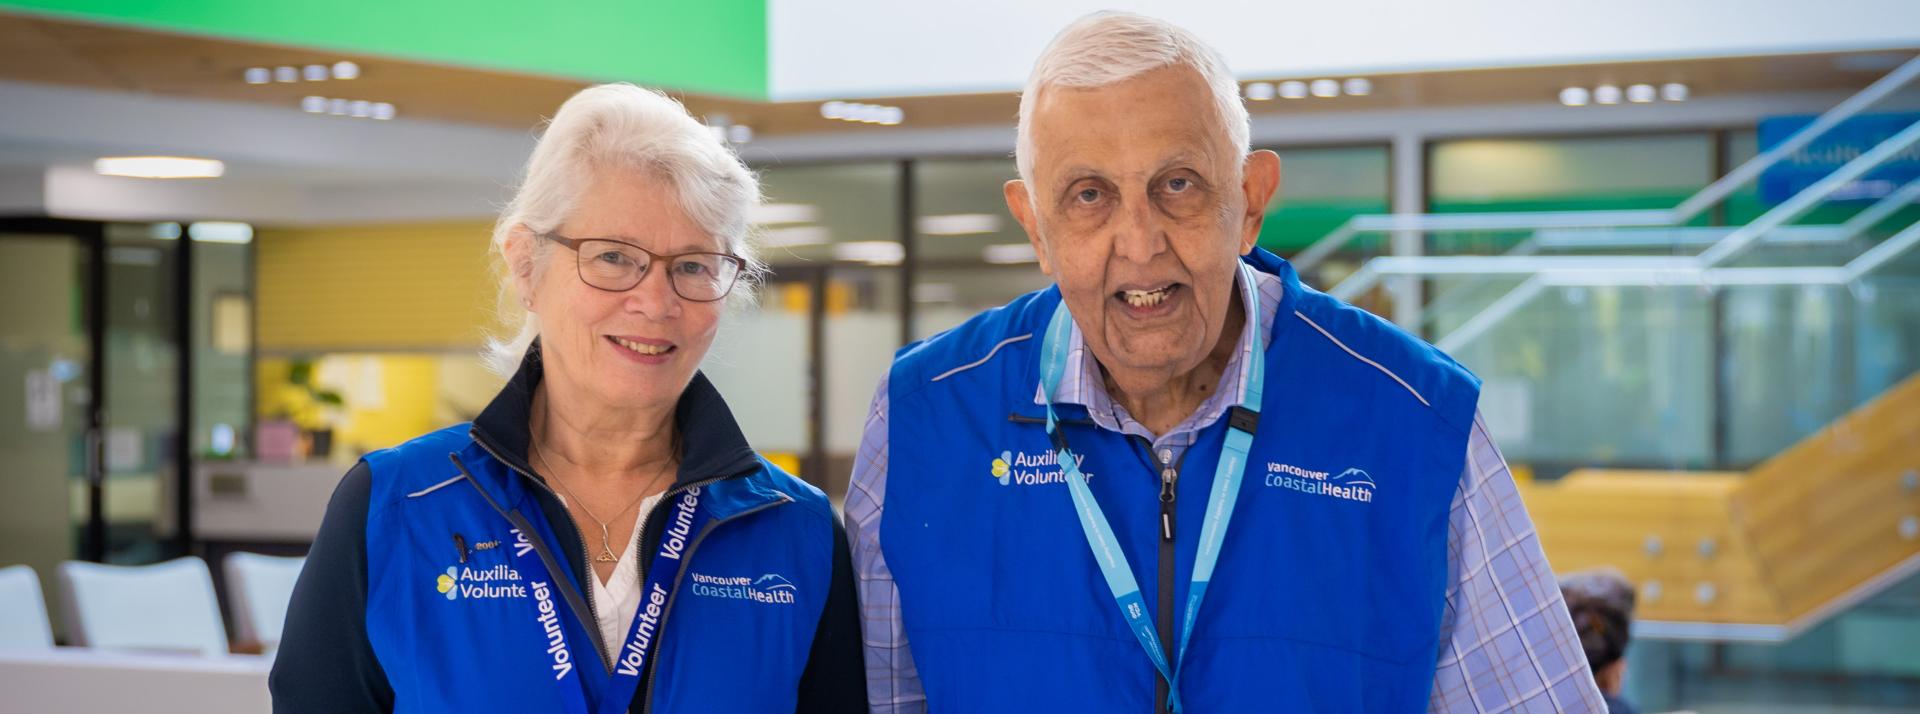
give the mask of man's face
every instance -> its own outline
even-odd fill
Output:
[[[1237,259],[1254,247],[1265,206],[1278,183],[1278,157],[1266,151],[1243,157],[1224,131],[1208,86],[1199,72],[1177,65],[1147,72],[1122,82],[1098,88],[1045,88],[1037,97],[1029,120],[1033,154],[1031,186],[1009,181],[1005,191],[1010,208],[1033,240],[1043,271],[1053,277],[1095,357],[1120,381],[1192,371],[1219,341],[1232,299]]]

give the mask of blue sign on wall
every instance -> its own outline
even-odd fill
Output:
[[[1781,203],[1920,119],[1920,113],[1887,113],[1856,116],[1839,124],[1808,146],[1770,167],[1761,174],[1758,187],[1762,201],[1770,205]],[[1885,197],[1903,184],[1920,177],[1920,145],[1915,145],[1829,196],[1828,201],[1866,201]],[[1778,145],[1815,120],[1813,115],[1764,118],[1758,124],[1758,149],[1764,152]]]

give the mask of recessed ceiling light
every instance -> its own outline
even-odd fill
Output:
[[[1605,105],[1617,104],[1621,101],[1622,93],[1619,87],[1609,84],[1603,84],[1594,88],[1592,95],[1593,101],[1598,104]]]
[[[1273,99],[1276,95],[1274,84],[1267,82],[1253,82],[1246,85],[1244,89],[1245,97],[1252,101],[1265,101]]]
[[[1307,96],[1308,90],[1306,83],[1296,80],[1282,81],[1278,86],[1278,90],[1279,96],[1285,99],[1299,99]]]
[[[840,101],[830,101],[821,104],[820,111],[822,118],[854,122],[887,125],[897,125],[904,121],[904,112],[900,107]]]
[[[1638,103],[1646,103],[1653,102],[1656,98],[1657,94],[1655,89],[1652,85],[1646,84],[1634,84],[1626,88],[1626,97],[1629,102]]]
[[[1668,83],[1661,86],[1661,95],[1664,100],[1676,102],[1686,101],[1689,97],[1690,93],[1688,85],[1681,83]]]
[[[918,222],[919,232],[926,235],[941,236],[988,234],[999,232],[1001,225],[1001,219],[998,215],[986,213],[964,213],[960,214],[928,215],[920,217]]]
[[[241,244],[250,243],[253,237],[253,229],[249,224],[238,222],[209,221],[192,223],[188,226],[187,231],[192,240],[203,242]]]
[[[308,113],[326,113],[329,101],[324,97],[318,96],[307,96],[302,99],[301,106],[302,110]]]
[[[751,127],[743,124],[735,124],[727,127],[727,140],[732,143],[737,144],[742,144],[751,142],[754,137],[754,133]]]
[[[299,77],[299,70],[292,66],[280,66],[275,68],[274,73],[275,80],[282,83],[292,83],[298,81]]]
[[[372,103],[365,100],[355,100],[350,103],[349,108],[349,115],[356,118],[370,118],[372,115]]]
[[[1004,265],[1037,262],[1037,255],[1033,246],[1030,242],[995,244],[985,246],[982,251],[982,258],[987,263]]]
[[[99,175],[143,178],[166,179],[181,178],[216,178],[224,174],[224,165],[221,161],[210,159],[162,156],[130,156],[126,157],[101,157],[94,162],[94,169]]]
[[[341,98],[334,98],[329,101],[328,113],[337,116],[345,116],[350,112],[351,103],[349,100]]]
[[[748,223],[762,226],[771,225],[818,222],[819,218],[819,211],[817,206],[811,204],[791,203],[769,203],[753,206],[748,213]]]
[[[340,61],[332,64],[331,73],[333,78],[339,80],[349,80],[358,78],[360,75],[360,68],[356,63],[349,61]]]
[[[244,81],[249,84],[265,84],[272,81],[272,73],[267,67],[252,67],[245,70],[243,74]]]
[[[1323,98],[1329,98],[1338,96],[1340,84],[1336,81],[1331,79],[1316,79],[1310,85],[1310,91],[1313,96]]]
[[[825,227],[816,225],[803,225],[766,229],[760,232],[759,243],[765,247],[790,247],[825,244],[831,240],[830,230]]]
[[[834,244],[833,249],[834,257],[839,260],[879,265],[896,265],[902,262],[904,255],[904,248],[901,243],[890,241],[852,241]]]
[[[1573,107],[1584,106],[1588,104],[1590,95],[1587,89],[1580,87],[1566,87],[1560,93],[1559,98],[1560,102],[1564,105]]]
[[[1371,93],[1372,87],[1370,80],[1363,78],[1351,78],[1344,81],[1343,87],[1345,94],[1352,96],[1367,96]]]
[[[324,81],[330,78],[329,68],[324,65],[314,64],[304,66],[302,76],[307,81]]]
[[[393,119],[396,114],[396,108],[392,103],[380,102],[372,105],[372,118],[378,120],[384,121]]]

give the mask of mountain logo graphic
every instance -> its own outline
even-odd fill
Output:
[[[779,574],[770,573],[760,577],[753,582],[753,587],[766,591],[785,589],[786,590],[797,590],[796,586]]]
[[[1367,472],[1358,468],[1350,468],[1329,480],[1349,486],[1362,486],[1370,489],[1377,488],[1377,485]]]

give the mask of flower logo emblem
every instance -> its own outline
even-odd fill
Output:
[[[455,600],[458,596],[456,585],[457,568],[449,567],[446,572],[437,576],[436,585],[438,592],[443,593],[448,600]]]

